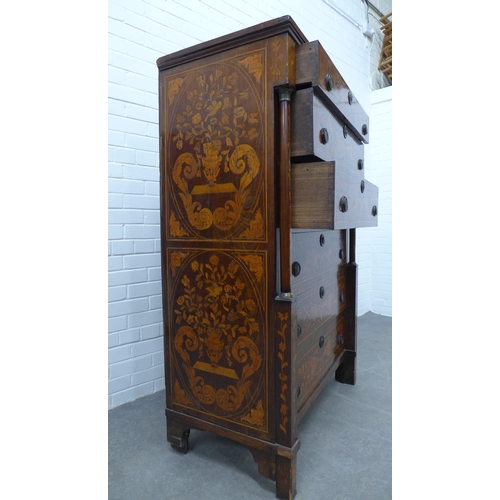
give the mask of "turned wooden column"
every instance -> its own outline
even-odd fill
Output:
[[[279,177],[280,187],[279,216],[280,270],[280,287],[279,294],[280,298],[291,298],[291,282],[290,269],[291,241],[290,237],[291,225],[292,204],[291,181],[290,142],[290,110],[291,96],[293,92],[293,88],[289,86],[278,88],[280,129],[279,128]]]

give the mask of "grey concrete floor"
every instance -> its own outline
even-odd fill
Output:
[[[391,353],[392,318],[368,313],[358,318],[357,381],[355,386],[341,384],[332,379],[299,425],[300,448],[297,461],[297,500],[390,500],[392,493],[392,375]],[[275,483],[259,474],[251,453],[244,446],[209,432],[191,430],[188,453],[184,455],[173,450],[167,442],[164,410],[165,392],[161,391],[108,411],[108,500],[263,500],[275,498]]]

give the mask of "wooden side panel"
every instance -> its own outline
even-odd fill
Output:
[[[334,218],[335,180],[335,166],[334,162],[316,162],[314,163],[292,164],[292,187],[293,191],[292,206],[292,227],[296,228],[311,229],[334,229]]]
[[[269,432],[268,408],[270,404],[268,390],[269,380],[267,352],[269,341],[266,288],[267,252],[245,252],[176,248],[167,250],[168,272],[169,324],[172,334],[169,339],[169,390],[171,407],[201,418],[237,423],[243,428],[253,428],[261,432]]]
[[[203,65],[191,67],[165,75],[164,85],[167,126],[166,134],[167,148],[165,158],[167,170],[166,215],[168,219],[167,240],[243,241],[266,241],[269,220],[267,216],[268,194],[266,149],[270,125],[268,117],[273,111],[269,108],[272,91],[266,84],[266,73],[268,54],[267,45],[258,47],[241,49]]]
[[[221,51],[210,48],[212,53],[202,59],[181,54],[186,63],[170,67],[170,60],[161,62],[169,68],[160,72],[161,179],[162,199],[162,262],[167,409],[247,435],[273,442],[275,438],[275,315],[274,311],[277,213],[275,206],[279,185],[276,174],[276,112],[275,87],[292,83],[294,72],[294,43],[288,33]]]

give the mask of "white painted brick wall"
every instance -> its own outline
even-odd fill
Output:
[[[373,312],[387,316],[392,316],[392,87],[387,87],[371,93],[371,113],[370,180],[379,187],[378,228],[370,228],[369,233],[371,245],[371,296],[370,305]]]
[[[109,295],[109,408],[113,407],[164,388],[163,366],[160,248],[157,62],[158,57],[289,13],[308,39],[321,42],[367,112],[370,108],[373,59],[378,57],[370,40],[363,36],[359,27],[366,17],[365,4],[360,0],[335,0],[336,11],[328,0],[241,0],[236,2],[227,0],[109,0],[108,112],[109,144],[108,158],[109,194]],[[359,311],[366,311],[380,298],[372,296],[372,285],[375,279],[370,270],[372,259],[371,242],[368,236],[358,240],[358,258],[360,285]],[[374,4],[386,13],[392,3],[385,0],[374,0]],[[369,180],[374,178],[373,165],[366,161],[366,175]]]

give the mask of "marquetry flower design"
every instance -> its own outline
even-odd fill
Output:
[[[280,410],[281,420],[279,427],[286,437],[287,433],[288,413],[289,408],[287,404],[288,385],[287,383],[288,379],[287,372],[288,363],[285,359],[285,355],[287,347],[286,344],[286,330],[288,327],[288,313],[284,313],[278,312],[278,318],[280,321],[280,325],[277,332],[282,339],[279,344],[279,348],[278,357],[280,361],[280,370],[278,374],[281,384],[280,398],[281,400]]]
[[[176,401],[181,402],[179,403],[185,404],[192,405],[191,400],[187,397],[186,393],[181,387],[178,380],[176,378],[174,386],[174,394]]]
[[[178,307],[174,310],[177,324],[185,323],[197,334],[199,341],[199,357],[202,358],[204,348],[212,364],[217,366],[221,357],[225,351],[227,363],[230,367],[233,362],[232,346],[236,338],[243,336],[251,336],[260,331],[258,323],[255,318],[258,311],[257,303],[251,298],[246,298],[244,294],[247,286],[238,276],[239,265],[233,260],[226,266],[222,263],[217,255],[212,254],[207,262],[203,263],[197,260],[191,261],[191,269],[195,274],[193,279],[184,274],[181,281],[185,292],[175,300]]]
[[[256,407],[251,410],[249,414],[241,418],[241,420],[257,426],[264,426],[264,419],[265,413],[263,405],[262,400],[259,400]]]
[[[221,69],[217,69],[211,73],[197,76],[194,90],[187,91],[187,99],[188,103],[183,111],[176,113],[176,133],[171,137],[179,151],[187,145],[192,146],[199,162],[203,156],[211,156],[211,162],[221,162],[224,158],[225,172],[229,171],[228,163],[231,150],[243,141],[253,140],[260,135],[256,126],[258,122],[258,112],[248,112],[246,104],[249,98],[249,89],[240,89],[238,73],[234,71],[227,76]]]

